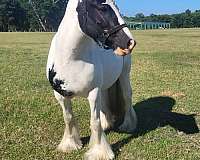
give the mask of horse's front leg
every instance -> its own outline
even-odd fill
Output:
[[[106,137],[101,126],[100,118],[101,100],[101,91],[98,87],[90,92],[88,98],[90,106],[91,112],[91,118],[90,123],[91,131],[90,144],[90,148],[88,152],[86,153],[85,158],[85,159],[90,160],[110,160],[114,159],[114,154],[109,144],[106,139]]]
[[[65,152],[69,152],[73,150],[77,150],[81,148],[82,146],[82,144],[80,140],[78,126],[77,128],[76,122],[74,118],[72,110],[71,101],[70,99],[65,98],[58,93],[56,92],[54,92],[56,98],[60,104],[63,110],[63,115],[65,124],[65,128],[63,137],[57,149],[60,151]]]

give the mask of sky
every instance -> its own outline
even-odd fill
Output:
[[[123,15],[130,16],[135,16],[135,14],[140,13],[144,13],[145,15],[149,15],[153,13],[156,14],[170,14],[183,12],[188,9],[193,10],[191,11],[200,10],[200,0],[115,0],[117,4],[120,9],[120,11]]]

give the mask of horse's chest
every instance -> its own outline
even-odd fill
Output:
[[[55,67],[54,64],[51,70],[49,70],[49,80],[54,90],[55,90],[59,93],[64,96],[83,96],[87,95],[87,94],[93,85],[95,83],[93,83],[95,78],[94,75],[94,67],[92,64],[80,62],[71,62],[67,64],[55,64]]]
[[[48,64],[48,74],[49,80],[53,89],[62,95],[67,97],[76,96],[81,96],[86,97],[91,90],[97,87],[104,89],[108,88],[118,79],[120,74],[121,74],[123,63],[123,59],[119,57],[117,57],[112,54],[102,54],[98,53],[100,54],[92,54],[96,56],[87,56],[87,61],[85,57],[81,59],[85,59],[83,60],[74,60],[76,61],[70,60],[70,61],[64,58],[56,57],[51,61]]]

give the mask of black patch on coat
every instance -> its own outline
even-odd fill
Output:
[[[56,78],[55,77],[57,73],[54,71],[54,66],[53,64],[52,69],[49,69],[49,81],[53,89],[63,96],[66,97],[70,97],[74,95],[74,93],[70,91],[64,90],[62,89],[61,84],[62,86],[65,82],[62,80],[60,80]]]
[[[124,49],[128,48],[128,46],[130,39],[122,29],[121,29],[109,36],[105,35],[105,31],[109,31],[115,29],[117,25],[118,26],[121,24],[118,22],[118,18],[112,8],[107,4],[101,4],[107,1],[103,0],[82,0],[82,2],[79,1],[77,8],[79,24],[83,32],[92,38],[101,46],[102,46],[106,49],[113,49],[113,50],[117,49],[117,47]]]

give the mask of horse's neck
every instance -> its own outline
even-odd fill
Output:
[[[69,0],[67,8],[65,14],[61,23],[58,30],[56,40],[56,45],[58,48],[60,53],[58,53],[63,55],[61,56],[67,56],[71,58],[73,56],[77,57],[78,56],[83,53],[88,51],[94,44],[91,39],[84,34],[81,30],[79,25],[78,18],[76,10],[78,0]]]
[[[69,26],[72,26],[70,25],[74,23],[71,23],[75,20],[77,20],[77,18],[75,18],[77,14],[76,10],[78,3],[79,0],[69,0],[65,13],[65,14],[59,27],[59,29],[60,29],[67,26],[68,23],[68,27]],[[67,24],[66,21],[68,22]]]

